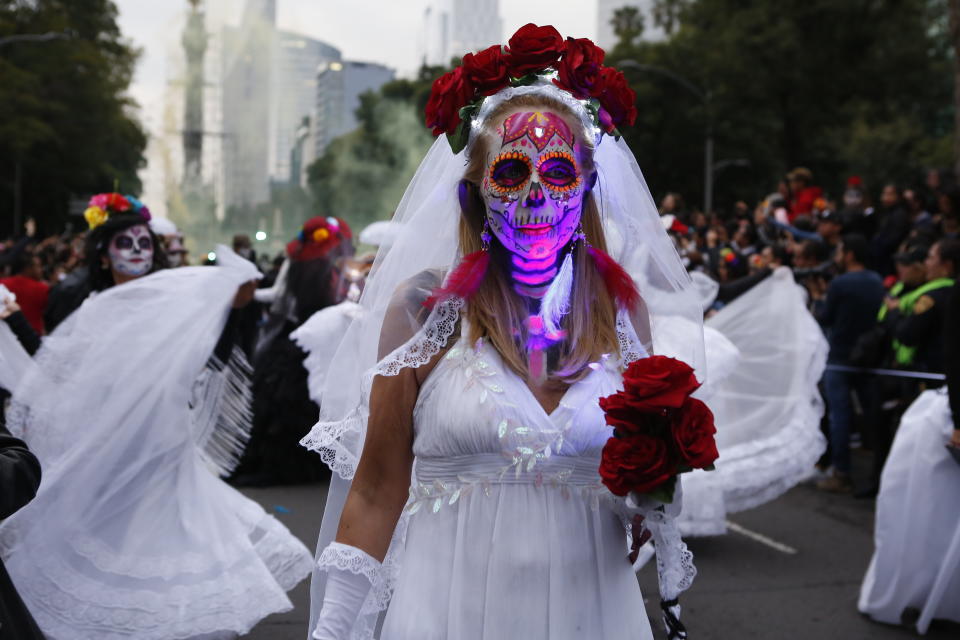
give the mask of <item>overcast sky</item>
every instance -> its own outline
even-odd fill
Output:
[[[381,63],[396,69],[401,76],[411,76],[419,66],[421,52],[422,16],[430,0],[276,0],[278,27],[312,37],[338,47],[346,59]],[[162,153],[157,136],[163,138],[163,95],[170,81],[178,79],[180,72],[171,62],[169,52],[179,50],[182,30],[189,5],[188,0],[114,0],[119,10],[119,23],[123,34],[142,50],[130,92],[140,107],[139,116],[153,139],[146,151],[147,167],[140,173],[144,184],[143,196],[157,215],[166,215]],[[596,38],[596,0],[499,0],[504,29],[503,42],[519,27],[527,23],[552,24],[565,36]],[[246,0],[204,0],[209,30],[222,23],[238,23]]]
[[[418,66],[418,48],[423,11],[430,3],[426,0],[277,0],[279,27],[319,39],[339,48],[347,59],[379,62],[397,69],[401,75],[410,75]],[[158,101],[172,72],[167,67],[167,51],[177,46],[188,2],[184,0],[115,0],[120,12],[120,26],[124,34],[143,50],[131,91],[132,95],[145,109],[143,116],[148,126],[154,126],[150,106]],[[510,34],[524,23],[554,24],[563,35],[594,38],[596,34],[596,0],[500,0],[505,33]],[[244,0],[207,0],[212,19],[221,16],[228,21],[235,21],[241,13]]]

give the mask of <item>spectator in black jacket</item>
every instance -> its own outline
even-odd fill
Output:
[[[894,184],[886,184],[882,190],[880,204],[873,215],[877,217],[878,227],[873,237],[871,246],[872,260],[869,264],[883,276],[889,275],[894,272],[893,257],[902,242],[906,239],[912,228],[911,218],[904,205],[901,190]]]
[[[33,499],[40,484],[41,471],[39,463],[23,442],[11,436],[4,427],[0,425],[0,520],[7,518]],[[1,561],[0,564],[0,640],[43,640],[43,636],[32,617],[17,593]]]
[[[960,285],[955,284],[951,291],[946,307],[944,331],[944,352],[946,379],[954,428],[952,439],[953,446],[960,447],[960,333],[957,329],[960,325]]]

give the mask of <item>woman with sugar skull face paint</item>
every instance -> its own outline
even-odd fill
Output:
[[[597,400],[620,389],[624,367],[651,352],[674,356],[703,372],[702,313],[688,277],[664,231],[635,159],[615,130],[635,117],[634,97],[619,72],[602,65],[603,51],[586,39],[563,39],[554,27],[522,27],[507,44],[465,56],[462,66],[436,80],[427,108],[427,125],[448,138],[434,143],[394,215],[398,238],[379,252],[360,300],[360,308],[330,365],[321,399],[321,420],[302,444],[318,452],[334,471],[323,520],[312,587],[311,638],[409,639],[514,638],[557,640],[653,637],[628,556],[627,531],[642,545],[645,526],[657,541],[662,613],[670,638],[685,638],[677,598],[696,574],[675,522],[681,494],[669,506],[638,497],[618,498],[602,485],[598,472],[600,452],[611,433]],[[666,325],[682,339],[661,340]]]
[[[249,390],[230,359],[216,357],[230,309],[251,298],[257,268],[225,247],[217,247],[218,266],[165,269],[143,205],[118,194],[100,194],[88,208],[91,286],[95,293],[44,341],[35,360],[9,358],[10,341],[0,340],[0,360],[15,362],[23,369],[14,386],[9,428],[30,443],[44,467],[44,480],[35,501],[0,524],[0,552],[14,584],[47,639],[226,640],[244,634],[264,616],[292,608],[286,592],[308,574],[313,563],[308,551],[282,524],[217,477],[229,473],[247,439],[242,424],[248,421]]]

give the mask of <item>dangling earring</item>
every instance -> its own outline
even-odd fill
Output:
[[[580,222],[573,236],[573,240],[574,244],[578,241],[583,241],[588,248],[591,245],[587,241],[585,233],[583,229],[582,222]]]
[[[489,219],[485,217],[482,231],[480,235],[482,246],[482,251],[489,251],[489,248],[492,237],[490,232],[489,223]]]

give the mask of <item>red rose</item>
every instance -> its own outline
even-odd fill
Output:
[[[116,212],[123,212],[128,211],[131,207],[130,202],[122,195],[118,193],[110,193],[107,197],[107,207]]]
[[[462,64],[467,81],[482,95],[487,96],[492,95],[509,84],[509,72],[507,62],[507,57],[503,54],[501,45],[495,45],[475,54],[469,53],[463,57]]]
[[[558,31],[552,26],[539,26],[529,23],[519,29],[508,41],[510,73],[512,77],[518,78],[532,72],[542,71],[555,63],[560,57],[564,50],[564,40]]]
[[[675,464],[669,453],[666,442],[658,438],[639,434],[626,437],[609,439],[603,448],[599,472],[604,485],[615,495],[624,496],[633,491],[640,493],[648,493],[674,476]]]
[[[657,355],[635,361],[624,373],[624,393],[632,406],[640,410],[653,411],[666,408],[680,408],[688,396],[700,386],[691,367],[682,361],[669,357]]]
[[[605,55],[604,50],[594,44],[591,40],[584,38],[576,39],[568,38],[563,56],[557,67],[558,78],[553,81],[559,87],[568,91],[580,100],[589,98],[596,82],[599,77]]]
[[[716,431],[713,415],[709,408],[702,401],[689,397],[682,407],[673,414],[672,425],[672,433],[674,442],[682,460],[692,468],[704,468],[710,466],[719,456],[714,435]]]
[[[637,113],[635,104],[636,94],[629,86],[622,72],[610,67],[604,67],[593,87],[592,96],[598,99],[601,105],[600,114],[601,125],[608,134],[616,128],[623,124],[633,125],[636,119]]]
[[[427,127],[432,129],[433,135],[438,136],[443,133],[453,134],[460,121],[459,110],[473,100],[475,93],[473,87],[464,75],[463,66],[441,76],[434,81],[429,99],[425,109],[425,118]]]
[[[606,423],[614,428],[620,434],[629,434],[642,433],[650,435],[657,432],[659,426],[663,425],[665,419],[659,410],[652,410],[643,404],[643,400],[635,403],[633,398],[627,393],[621,392],[598,400],[605,415]]]

